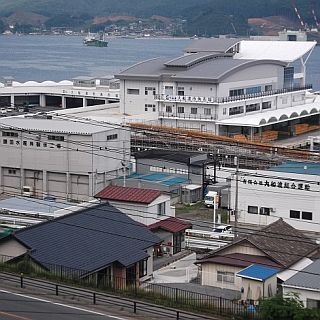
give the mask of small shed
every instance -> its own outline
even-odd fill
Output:
[[[182,187],[182,196],[181,194],[182,199],[181,199],[183,203],[194,203],[198,201],[202,200],[202,187],[201,185],[193,184],[189,184]]]
[[[163,253],[170,254],[170,255],[175,254],[181,251],[185,246],[185,230],[191,228],[192,224],[186,222],[174,217],[171,217],[164,220],[159,221],[153,224],[148,226],[148,229],[157,235],[163,242],[162,249]]]
[[[256,301],[264,297],[270,297],[276,294],[277,284],[277,274],[280,270],[280,269],[257,264],[253,264],[237,273],[236,276],[242,278],[242,283],[241,296],[242,300],[252,300]]]

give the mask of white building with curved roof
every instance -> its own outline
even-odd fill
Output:
[[[304,124],[305,131],[315,129],[319,124],[319,115],[320,111],[319,96],[311,92],[312,86],[305,84],[305,65],[316,43],[312,42],[264,41],[252,41],[236,39],[201,39],[195,41],[186,49],[184,54],[175,58],[155,58],[133,65],[116,76],[120,81],[121,99],[120,106],[121,112],[132,114],[154,114],[161,124],[176,127],[211,132],[216,134],[229,136],[242,135],[251,140],[262,140],[266,133],[273,131],[277,133],[276,137],[281,135],[288,136],[296,134],[296,125]],[[300,71],[296,69],[296,60],[300,61]]]

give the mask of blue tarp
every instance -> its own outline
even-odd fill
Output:
[[[271,277],[279,272],[279,269],[260,265],[256,264],[254,264],[237,273],[237,276],[245,278],[247,278],[259,281],[264,281]]]

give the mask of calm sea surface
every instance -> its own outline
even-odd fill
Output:
[[[0,36],[0,76],[12,76],[18,81],[22,82],[30,80],[38,81],[51,80],[57,81],[61,80],[70,79],[77,76],[97,76],[112,75],[120,71],[133,64],[146,59],[162,56],[172,57],[180,54],[184,48],[190,44],[191,40],[187,39],[131,39],[115,38],[109,39],[109,44],[108,48],[87,47],[82,44],[83,37],[73,36]],[[313,52],[307,65],[307,73],[308,71],[307,84],[312,82],[314,89],[320,90],[320,45]]]

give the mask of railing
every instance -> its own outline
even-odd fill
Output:
[[[215,120],[217,116],[213,115],[198,114],[184,113],[180,113],[166,112],[160,111],[159,114],[160,117],[171,118],[190,119],[210,120]]]
[[[155,100],[173,102],[192,103],[219,104],[251,99],[280,94],[306,90],[312,89],[312,85],[306,85],[304,86],[295,86],[291,88],[287,88],[267,91],[251,94],[247,94],[239,96],[227,97],[214,97],[192,96],[184,96],[174,95],[156,94],[154,97]]]
[[[212,318],[199,315],[195,315],[184,311],[173,309],[178,308],[210,315],[229,315],[240,316],[239,320],[246,314],[246,310],[241,302],[235,298],[233,300],[189,290],[180,289],[176,287],[146,282],[141,284],[135,279],[131,280],[119,277],[114,277],[104,274],[90,274],[87,270],[74,269],[58,265],[42,263],[50,272],[45,270],[39,265],[34,264],[30,259],[26,258],[19,262],[11,262],[12,257],[4,256],[0,256],[0,277],[2,284],[4,280],[19,283],[21,288],[34,287],[54,291],[57,296],[61,293],[76,296],[84,297],[91,300],[94,304],[106,302],[109,299],[113,299],[117,305],[123,305],[133,309],[135,313],[139,309],[144,312],[152,309],[154,313],[161,314],[167,318],[171,316],[177,319],[212,319]],[[12,272],[19,275],[10,274],[6,272]],[[111,294],[121,295],[121,297],[117,296],[112,296]],[[156,305],[166,306],[166,308],[161,307]],[[32,277],[25,277],[29,275]]]

